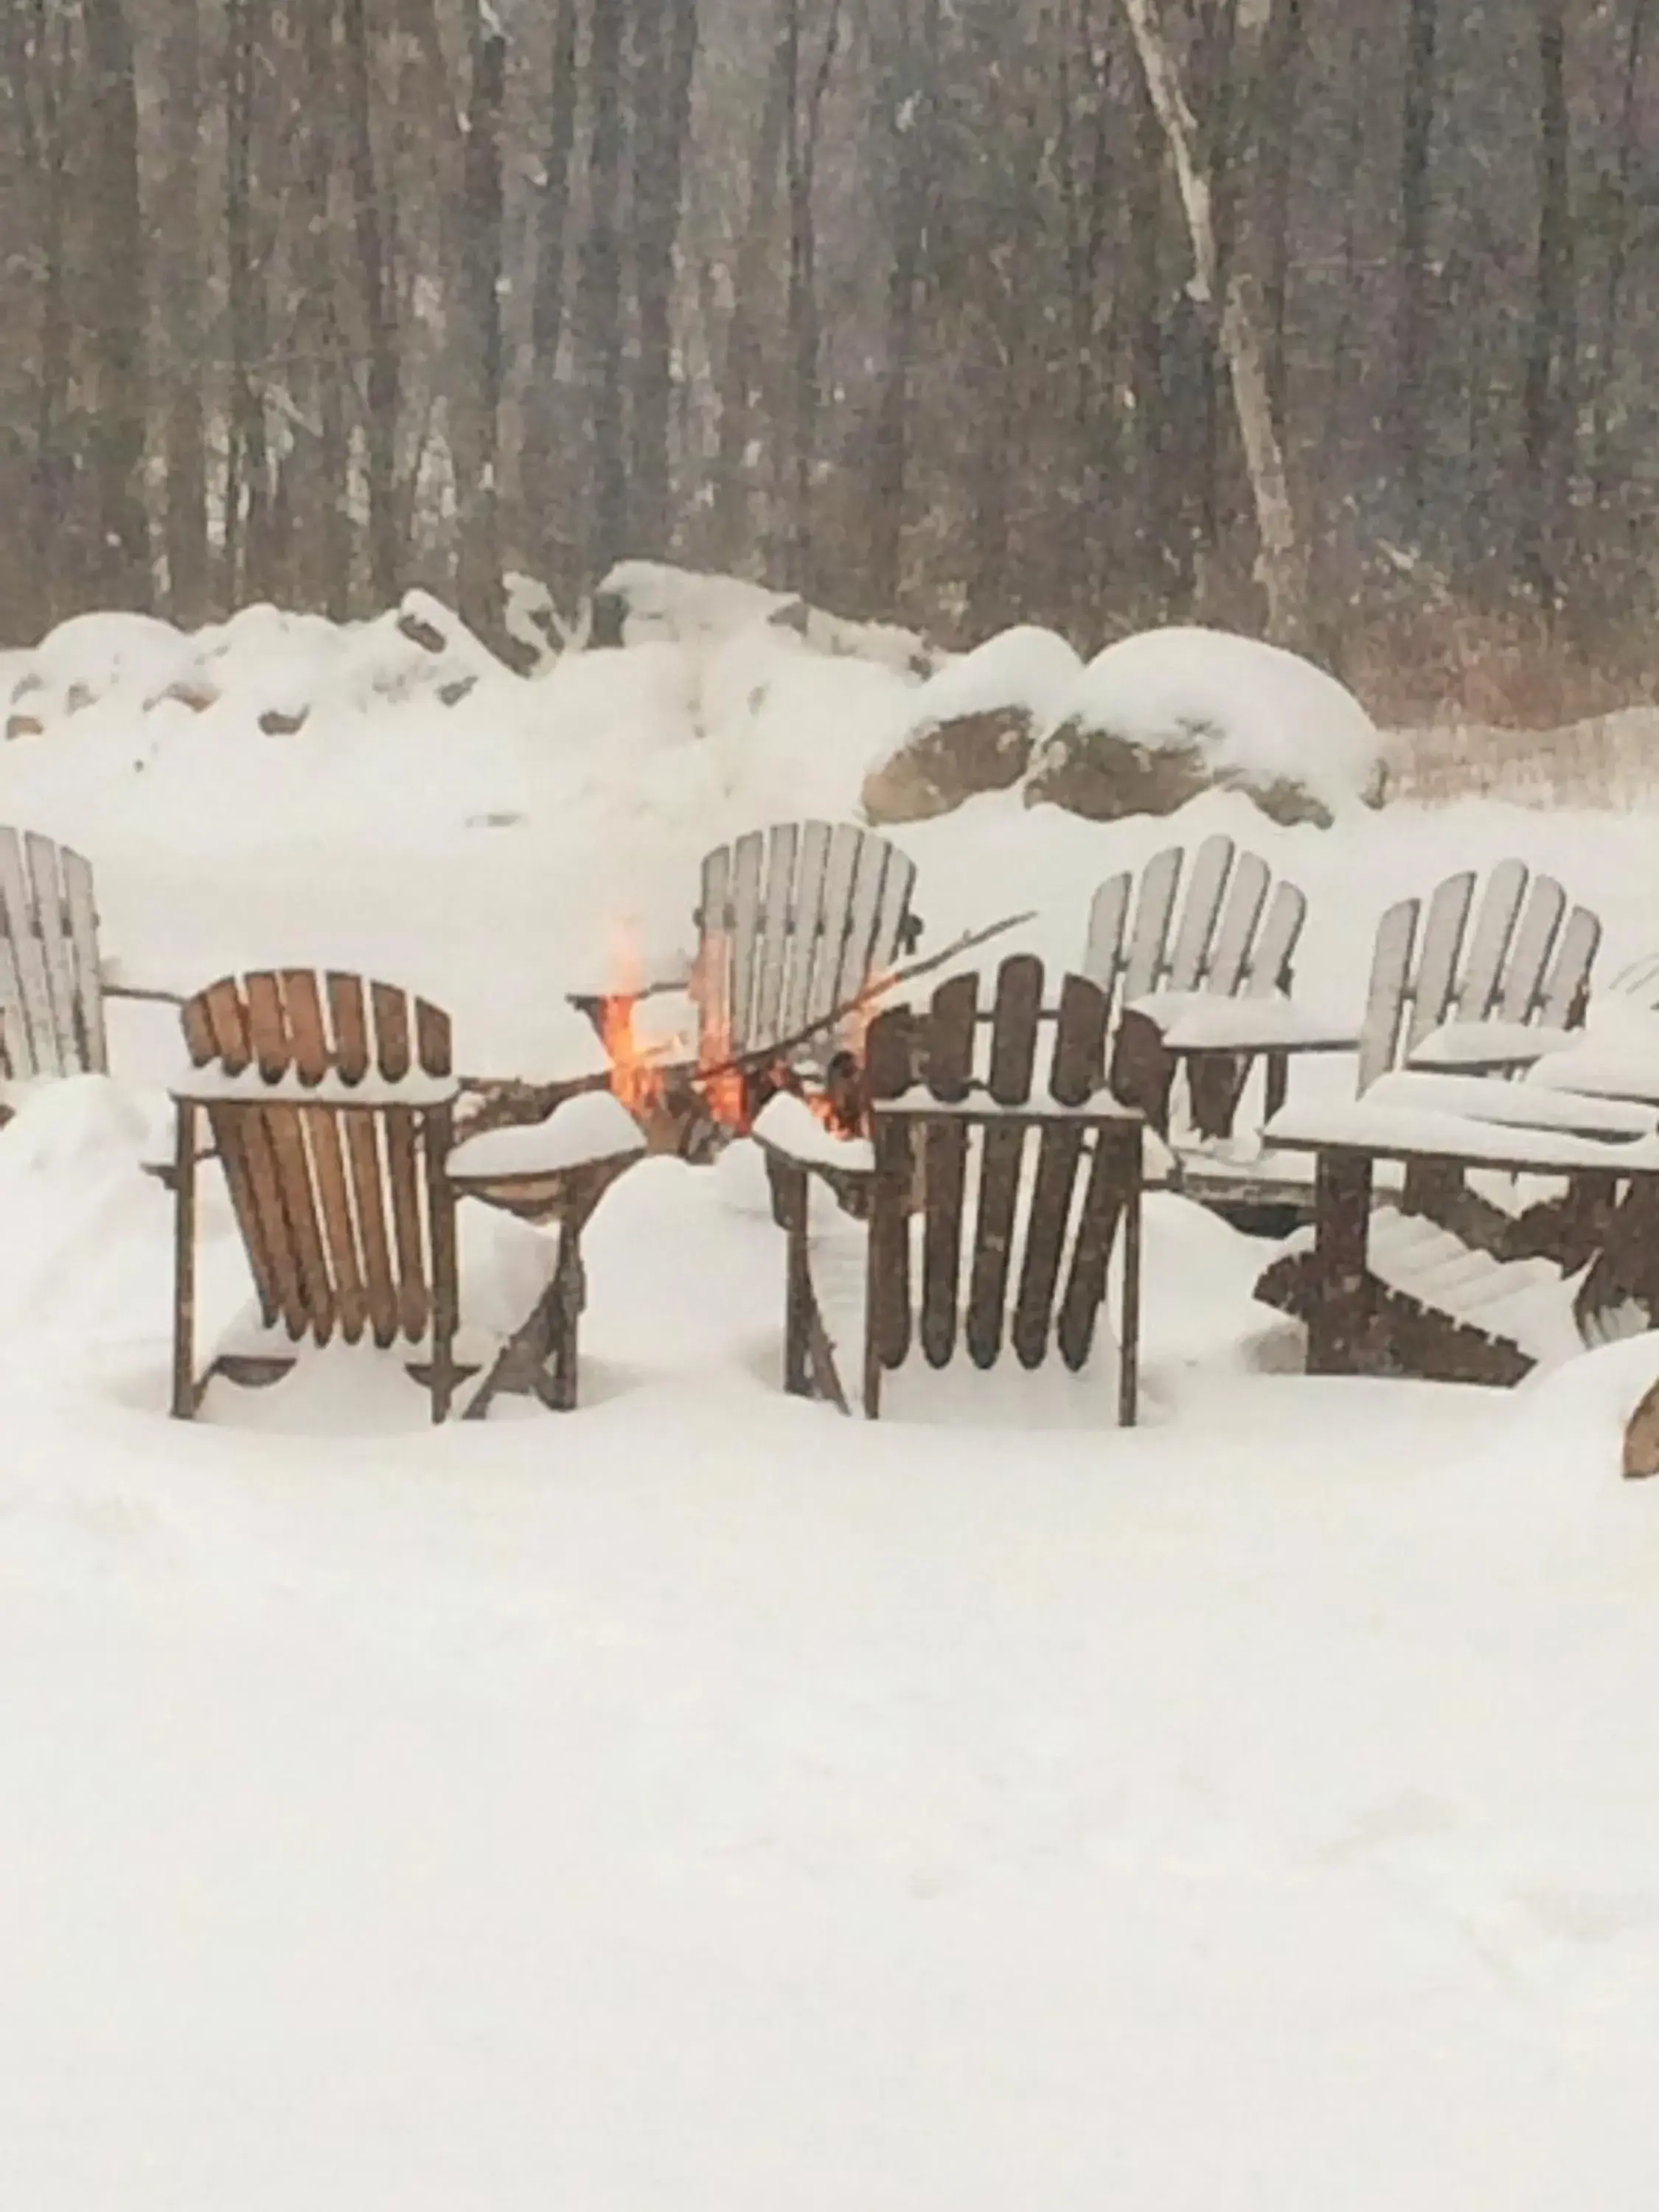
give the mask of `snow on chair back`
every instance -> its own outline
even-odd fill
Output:
[[[379,1346],[431,1339],[434,1419],[447,1406],[457,1300],[453,1195],[444,1176],[455,1093],[448,1016],[397,988],[347,974],[286,970],[223,978],[185,1002],[181,1015],[191,1067],[174,1086],[183,1121],[196,1106],[204,1107],[244,1241],[264,1322],[294,1340],[360,1341],[367,1331]],[[189,1152],[181,1127],[180,1162]]]
[[[1362,1092],[1433,1032],[1452,1020],[1573,1027],[1583,1019],[1590,970],[1602,931],[1598,917],[1582,906],[1568,911],[1565,892],[1551,877],[1530,878],[1525,862],[1510,858],[1492,869],[1477,907],[1475,874],[1468,870],[1443,880],[1426,902],[1409,897],[1387,910],[1377,928],[1359,1057],[1358,1088]]]
[[[1109,1006],[1121,985],[1124,1005],[1162,991],[1212,991],[1224,995],[1267,996],[1288,988],[1291,963],[1306,913],[1305,895],[1291,884],[1280,883],[1269,902],[1270,871],[1258,854],[1238,852],[1230,836],[1217,835],[1206,839],[1194,855],[1177,921],[1176,913],[1188,855],[1178,847],[1155,854],[1142,872],[1138,889],[1127,871],[1102,883],[1091,907],[1082,972],[1105,993]]]
[[[1042,963],[1027,954],[1006,959],[997,974],[986,1078],[975,1076],[979,977],[955,977],[936,990],[926,1016],[895,1008],[872,1023],[866,1044],[876,1170],[870,1234],[865,1388],[866,1412],[878,1413],[882,1375],[903,1364],[915,1342],[931,1367],[948,1365],[961,1343],[975,1366],[989,1369],[1009,1346],[1024,1368],[1041,1366],[1053,1344],[1073,1370],[1086,1364],[1105,1292],[1107,1267],[1120,1217],[1138,1202],[1140,1123],[1103,1091],[1101,1072],[1108,1009],[1107,994],[1089,980],[1069,975],[1062,983],[1046,1090],[1035,1089],[1043,994]],[[912,1249],[912,1215],[919,1177],[922,1198],[919,1255]],[[1121,1404],[1133,1419],[1133,1381],[1126,1379]],[[1133,1341],[1124,1343],[1124,1377],[1133,1377]]]
[[[0,1052],[5,1076],[13,1080],[106,1071],[107,1054],[91,867],[83,857],[42,836],[0,827]]]
[[[701,1021],[699,1058],[706,1064],[797,1035],[830,1015],[896,965],[909,926],[915,865],[891,842],[853,825],[810,822],[751,832],[707,855],[702,866],[697,988]]]

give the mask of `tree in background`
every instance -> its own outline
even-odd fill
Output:
[[[1410,0],[10,0],[0,35],[0,489],[19,525],[0,548],[0,616],[17,640],[83,606],[152,604],[196,623],[253,594],[362,613],[422,582],[493,633],[505,568],[532,569],[567,606],[622,554],[737,568],[859,615],[902,614],[958,641],[1021,617],[1060,624],[1085,647],[1148,621],[1200,618],[1318,641],[1331,654],[1442,682],[1467,636],[1549,638],[1613,667],[1644,661],[1659,501],[1659,276],[1653,0],[1540,0],[1470,9]]]

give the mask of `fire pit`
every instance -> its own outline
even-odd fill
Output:
[[[784,1054],[772,1054],[764,1048],[733,1053],[718,1037],[705,1036],[702,1059],[696,1057],[691,1039],[676,1033],[642,1041],[636,1033],[635,1011],[647,993],[620,989],[611,993],[572,994],[571,1003],[588,1017],[605,1047],[611,1065],[611,1089],[639,1123],[650,1149],[701,1163],[713,1158],[733,1138],[749,1135],[756,1117],[770,1099],[782,1091],[799,1097],[835,1134],[850,1137],[866,1133],[866,1098],[861,1053],[848,1046],[833,1053],[820,1079]]]

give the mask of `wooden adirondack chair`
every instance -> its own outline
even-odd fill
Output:
[[[776,1042],[793,1064],[825,1062],[839,1041],[830,1018],[868,984],[891,971],[920,931],[910,904],[916,872],[913,862],[891,842],[854,825],[810,821],[749,833],[704,858],[697,920],[700,940],[692,987],[699,1013],[698,1065],[706,1067]]]
[[[92,872],[84,857],[38,834],[0,826],[0,1075],[15,1083],[37,1077],[107,1072],[108,1059]]]
[[[194,1350],[196,1115],[205,1111],[243,1237],[264,1326],[298,1344],[303,1338],[407,1346],[410,1371],[429,1387],[434,1422],[445,1418],[459,1375],[453,1357],[458,1316],[455,1194],[445,1175],[458,1085],[452,1071],[449,1018],[394,987],[344,975],[293,970],[222,979],[186,1001],[181,1017],[191,1067],[174,1086],[178,1118],[173,1414],[190,1419],[213,1371],[248,1384],[276,1381],[294,1364],[294,1354],[220,1355],[198,1380]]]
[[[1475,872],[1468,870],[1444,880],[1426,902],[1409,897],[1388,910],[1378,927],[1359,1051],[1358,1088],[1362,1094],[1383,1073],[1413,1056],[1437,1032],[1449,1030],[1435,1063],[1449,1070],[1490,1066],[1502,1042],[1493,1026],[1565,1030],[1582,1025],[1588,1004],[1590,971],[1601,936],[1601,922],[1589,908],[1569,907],[1562,885],[1549,877],[1531,878],[1525,862],[1511,858],[1494,868],[1477,903]]]
[[[1118,1417],[1126,1425],[1135,1419],[1138,1352],[1141,1117],[1110,1097],[1101,1080],[1109,1000],[1100,987],[1075,975],[1065,978],[1053,1027],[1043,1026],[1043,966],[1033,956],[1014,956],[1000,967],[988,1031],[977,1019],[981,978],[966,974],[941,985],[924,1017],[902,1006],[879,1015],[868,1031],[866,1067],[872,1138],[865,1208],[869,1222],[862,1389],[866,1415],[879,1414],[884,1379],[918,1349],[931,1368],[945,1368],[962,1348],[977,1368],[990,1369],[1009,1351],[1027,1370],[1040,1367],[1054,1349],[1074,1372],[1087,1364],[1105,1294],[1108,1267],[1120,1221],[1125,1237]],[[823,1169],[822,1158],[774,1146],[764,1134],[788,1239],[785,1388],[848,1403],[812,1282],[807,1176]],[[1054,1041],[1045,1089],[1036,1088],[1039,1034]],[[835,1166],[823,1171],[841,1196],[854,1176]]]
[[[1614,1176],[1573,1173],[1565,1195],[1513,1217],[1466,1188],[1468,1160],[1449,1150],[1443,1157],[1407,1158],[1400,1203],[1379,1210],[1366,1238],[1371,1176],[1346,1178],[1337,1167],[1323,1176],[1321,1203],[1337,1209],[1326,1231],[1337,1247],[1365,1254],[1366,1280],[1352,1288],[1353,1308],[1369,1312],[1368,1364],[1445,1379],[1512,1382],[1535,1364],[1535,1349],[1504,1329],[1505,1310],[1534,1310],[1543,1276],[1577,1270],[1599,1249],[1613,1206]],[[1412,897],[1389,909],[1378,925],[1359,1053],[1358,1091],[1362,1099],[1387,1076],[1398,1090],[1401,1064],[1414,1060],[1450,1073],[1525,1063],[1528,1038],[1582,1025],[1601,924],[1586,908],[1570,908],[1562,886],[1510,859],[1493,870],[1480,898],[1473,871],[1447,878],[1425,902]],[[1275,1261],[1257,1285],[1258,1298],[1310,1323],[1327,1293],[1310,1249]]]
[[[1282,1102],[1285,1082],[1285,1025],[1272,1017],[1291,987],[1292,958],[1307,912],[1305,895],[1287,882],[1273,886],[1270,870],[1258,854],[1237,850],[1231,837],[1216,834],[1198,848],[1188,871],[1184,848],[1169,848],[1149,861],[1139,881],[1126,871],[1103,882],[1092,900],[1082,973],[1098,984],[1118,1009],[1112,1057],[1112,1089],[1166,1136],[1176,1070],[1185,1062],[1194,1127],[1204,1138],[1228,1135],[1250,1067],[1264,1052],[1267,1057],[1268,1113]],[[1204,997],[1244,1001],[1228,1024],[1227,1048],[1184,1053],[1171,1048],[1168,1033],[1179,1016]],[[1251,1002],[1263,1008],[1252,1026]]]

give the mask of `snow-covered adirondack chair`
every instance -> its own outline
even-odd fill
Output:
[[[698,1065],[706,1067],[776,1042],[792,1061],[823,1065],[840,1039],[833,1017],[870,983],[891,972],[920,931],[911,908],[915,865],[893,843],[855,825],[810,821],[750,832],[705,856],[696,922],[700,939],[691,986],[698,1012]]]
[[[540,1218],[560,1210],[559,1264],[539,1304],[504,1351],[481,1391],[532,1389],[550,1406],[574,1404],[577,1317],[581,1306],[580,1229],[601,1190],[643,1147],[619,1104],[609,1097],[570,1101],[575,1108],[609,1109],[610,1121],[573,1146],[562,1108],[540,1127],[491,1131],[452,1147],[456,1097],[448,1015],[398,988],[345,974],[295,969],[224,978],[186,1000],[181,1014],[189,1064],[171,1086],[177,1109],[173,1414],[190,1419],[214,1372],[246,1384],[276,1382],[293,1366],[302,1340],[402,1346],[409,1371],[429,1389],[434,1422],[445,1419],[458,1384],[477,1368],[458,1360],[457,1200],[465,1194]],[[195,1347],[197,1119],[205,1114],[254,1279],[259,1333],[234,1351],[221,1346],[198,1376]]]
[[[1266,1055],[1268,1114],[1283,1100],[1288,1053],[1352,1046],[1352,1036],[1303,1015],[1290,999],[1293,957],[1308,908],[1304,894],[1285,881],[1274,885],[1266,862],[1217,834],[1189,854],[1178,846],[1158,854],[1136,878],[1126,871],[1103,882],[1092,902],[1082,969],[1117,1008],[1111,1060],[1112,1090],[1163,1135],[1170,1136],[1171,1097],[1176,1073],[1186,1069],[1193,1127],[1201,1139],[1228,1135],[1255,1060]]]
[[[1520,1068],[1566,1042],[1583,1020],[1601,923],[1586,908],[1570,908],[1562,886],[1510,859],[1493,870],[1480,898],[1473,871],[1447,878],[1427,901],[1407,899],[1386,912],[1376,932],[1354,1102],[1283,1109],[1265,1131],[1268,1146],[1317,1157],[1313,1242],[1268,1267],[1256,1296],[1310,1322],[1315,1364],[1363,1364],[1462,1380],[1513,1382],[1596,1320],[1568,1291],[1565,1272],[1582,1267],[1607,1231],[1614,1184],[1642,1155],[1625,1150],[1651,1135],[1655,1117],[1629,1104],[1556,1095],[1499,1080],[1491,1071]],[[1479,1167],[1568,1178],[1566,1198],[1514,1217],[1467,1188],[1467,1171]],[[1404,1168],[1400,1199],[1371,1211],[1375,1162]]]
[[[989,1024],[978,1020],[981,978],[968,973],[940,986],[924,1015],[897,1006],[878,1017],[868,1032],[866,1067],[872,1135],[867,1144],[830,1139],[797,1099],[781,1097],[763,1110],[755,1133],[768,1153],[788,1243],[785,1388],[848,1405],[814,1279],[807,1179],[817,1174],[868,1218],[862,1395],[867,1416],[880,1413],[884,1379],[917,1352],[932,1369],[945,1368],[960,1349],[981,1370],[1011,1353],[1024,1369],[1039,1368],[1054,1351],[1073,1372],[1088,1365],[1106,1292],[1108,1266],[1121,1222],[1125,1240],[1117,1416],[1127,1425],[1136,1416],[1142,1118],[1112,1097],[1101,1078],[1109,1001],[1100,987],[1075,975],[1064,978],[1053,1024],[1043,1021],[1043,965],[1032,956],[1014,956],[1000,964]],[[1052,1058],[1038,1071],[1039,1040]]]

